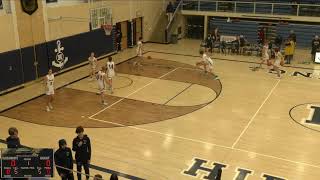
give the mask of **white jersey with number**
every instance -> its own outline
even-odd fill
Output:
[[[138,41],[137,46],[137,54],[138,56],[142,56],[142,45],[143,47],[142,41]]]
[[[208,66],[209,69],[212,69],[213,67],[213,62],[211,58],[205,54],[203,54],[202,58],[204,63]]]
[[[268,49],[269,49],[268,45],[264,45],[262,51],[262,59],[265,60],[269,60],[269,54]]]
[[[111,78],[115,76],[115,66],[114,62],[107,62],[107,66],[108,78]]]
[[[105,79],[106,73],[102,72],[104,71],[99,71],[97,74],[97,79],[100,92],[102,92],[106,91],[106,83]]]
[[[89,63],[92,69],[96,69],[97,65],[97,59],[94,57],[90,57],[88,58],[89,62]]]
[[[277,52],[275,55],[275,60],[274,65],[278,67],[279,67],[283,57],[281,53],[282,52]]]
[[[46,75],[46,95],[53,95],[54,93],[54,76],[53,74],[49,75],[50,74]]]

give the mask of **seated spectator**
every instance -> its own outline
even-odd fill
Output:
[[[286,64],[290,64],[293,58],[294,50],[294,44],[293,39],[290,38],[286,41],[285,46],[285,62]]]
[[[172,2],[168,2],[170,3],[167,5],[166,11],[168,18],[168,22],[170,22],[173,16],[174,10]]]
[[[311,59],[314,63],[315,57],[315,55],[318,50],[319,53],[320,49],[320,40],[318,36],[316,35],[312,41],[311,55]]]
[[[226,53],[227,43],[225,41],[221,41],[220,44],[220,50],[225,56],[227,52]]]
[[[215,28],[215,31],[214,29],[213,35],[215,42],[219,42],[220,40],[220,35],[219,28]]]
[[[8,134],[9,132],[9,136],[6,140],[7,144],[7,148],[21,148],[20,140],[18,136],[18,129],[14,127],[11,127],[10,129],[9,127]]]
[[[240,36],[237,35],[236,38],[236,40],[232,41],[232,49],[233,53],[235,53],[239,54],[240,48]]]
[[[59,148],[54,154],[54,158],[56,166],[57,171],[62,180],[72,180],[74,179],[73,170],[73,161],[72,152],[70,148],[68,147],[67,146],[66,140],[62,139],[58,141],[59,147]]]
[[[118,180],[118,178],[117,174],[112,174],[110,178],[110,180]]]
[[[242,54],[244,54],[244,47],[246,46],[247,42],[247,41],[243,35],[240,35],[240,47],[239,51],[240,49],[239,53]]]
[[[209,48],[209,52],[211,52],[212,54],[213,42],[214,42],[212,37],[211,34],[209,34],[206,40],[206,45],[207,51]]]

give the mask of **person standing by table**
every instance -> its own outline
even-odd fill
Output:
[[[91,143],[89,137],[85,134],[84,133],[84,129],[82,126],[78,126],[76,129],[77,138],[76,136],[73,141],[73,146],[72,150],[75,151],[75,156],[77,167],[77,176],[78,180],[81,180],[81,173],[82,167],[83,165],[86,175],[86,179],[88,180],[89,178],[90,173],[89,170],[89,166],[91,158]]]

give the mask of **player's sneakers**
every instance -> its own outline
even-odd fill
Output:
[[[49,106],[46,106],[46,111],[49,112],[50,112],[50,110]]]
[[[103,105],[107,106],[109,104],[107,102],[103,102]]]
[[[49,106],[50,110],[53,110],[53,107],[50,103]]]

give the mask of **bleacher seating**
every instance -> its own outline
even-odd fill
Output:
[[[225,2],[209,1],[200,1],[200,3],[196,1],[189,1],[185,0],[183,9],[187,10],[191,10],[210,11],[228,12],[249,13],[254,13],[254,3],[252,2],[257,2],[255,12],[257,14],[271,14],[272,10],[272,5],[269,3],[275,3],[273,6],[273,15],[297,15],[297,6],[293,5],[290,0],[255,0],[257,1],[249,0],[241,0]],[[312,6],[308,6],[311,4],[316,4],[320,5],[320,0],[300,0],[299,15],[302,16],[320,16],[320,7]],[[200,7],[197,6],[200,5]]]
[[[245,36],[250,43],[257,43],[257,38],[258,40],[257,33],[259,24],[264,22],[255,21],[251,21],[241,20],[238,22],[227,22],[225,18],[213,18],[215,19],[210,19],[209,28],[208,32],[212,32],[215,27],[219,27],[220,34],[225,35],[233,35],[233,36],[241,34]],[[289,36],[290,30],[293,30],[297,36],[297,46],[304,48],[310,48],[312,38],[316,35],[320,35],[320,32],[317,25],[291,24],[277,24],[275,30],[276,28],[276,34],[282,36],[284,40]]]
[[[297,36],[297,46],[299,47],[303,47],[310,48],[311,44],[311,41],[315,35],[319,35],[320,34],[318,29],[318,26],[314,25],[293,24],[283,25],[279,25],[281,24],[277,25],[277,33],[280,35],[285,38],[288,37],[290,30],[293,30]]]
[[[217,27],[218,27],[221,34],[224,35],[239,35],[241,34],[245,36],[247,40],[251,43],[256,43],[257,41],[257,36],[258,22],[252,21],[247,21],[233,22],[227,23],[226,19],[211,19],[210,21],[209,32],[212,32],[216,26]]]

